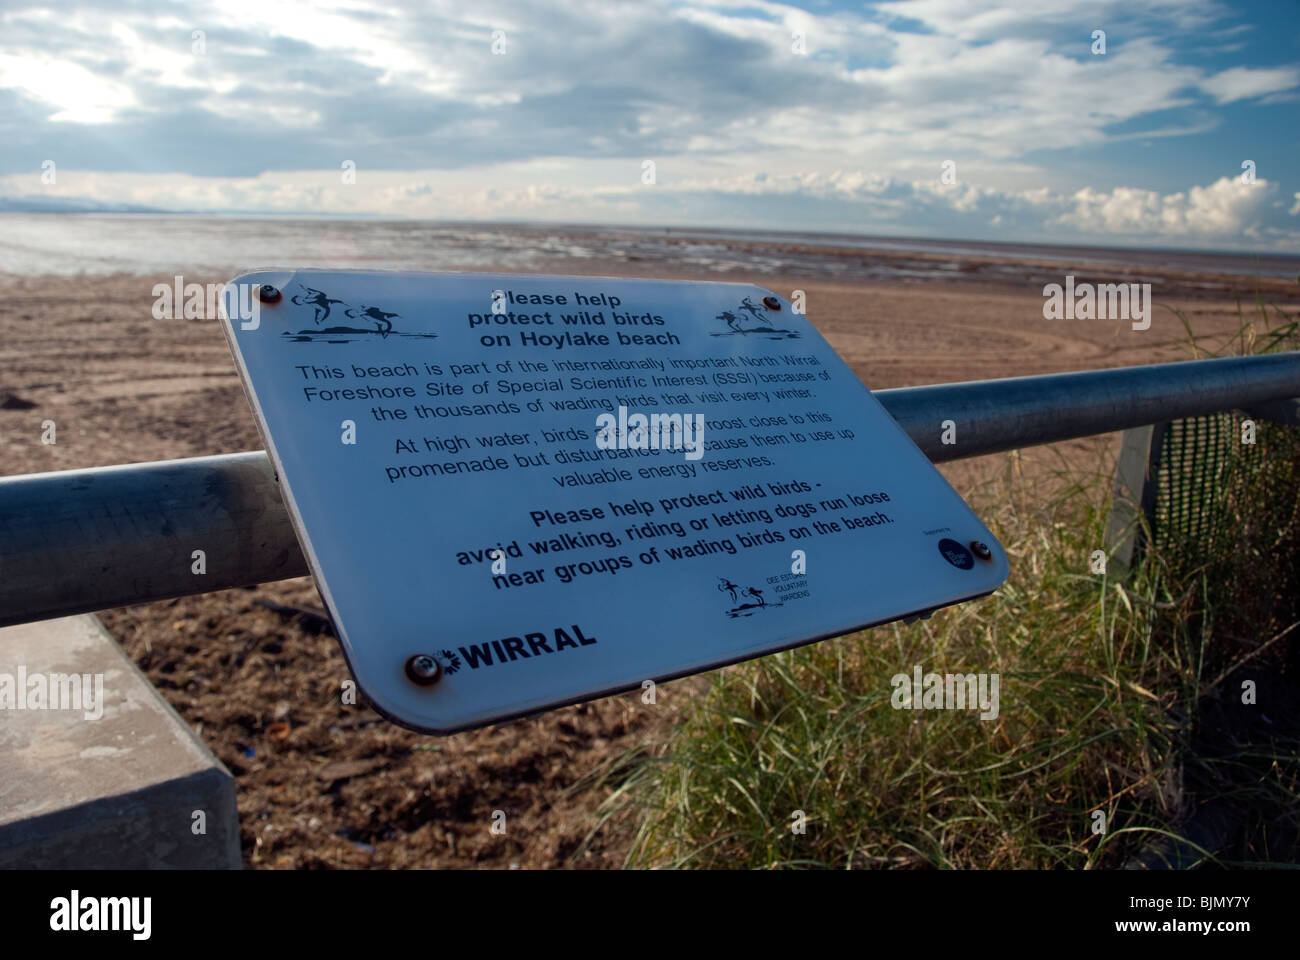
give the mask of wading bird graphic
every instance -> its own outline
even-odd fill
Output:
[[[400,316],[396,313],[385,312],[374,306],[367,306],[363,304],[359,314],[350,309],[345,311],[346,315],[355,319],[367,318],[376,324],[377,329],[382,338],[386,339],[393,326],[390,318]]]
[[[725,611],[726,617],[733,619],[752,617],[757,611],[782,607],[784,602],[777,600],[770,604],[764,599],[763,590],[752,585],[741,589],[739,585],[720,575],[717,589],[721,592],[729,593],[733,606]]]
[[[750,314],[754,320],[762,326],[768,326],[767,314],[747,296],[743,299],[739,309]]]
[[[739,318],[733,313],[729,311],[724,311],[717,315],[717,319],[721,319],[725,321],[729,328],[738,333],[743,333],[745,332],[741,326]]]
[[[296,305],[312,305],[314,310],[314,322],[319,325],[330,316],[331,304],[341,304],[345,301],[330,298],[323,292],[303,285],[307,295],[294,295],[290,300]]]
[[[736,309],[741,313],[747,315],[748,320],[730,310],[724,310],[716,314],[716,319],[725,322],[728,329],[727,333],[714,332],[712,336],[729,336],[738,334],[744,336],[756,335],[768,339],[799,339],[799,332],[773,327],[767,313],[762,305],[756,303],[749,297],[744,297]]]

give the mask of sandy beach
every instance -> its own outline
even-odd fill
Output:
[[[320,605],[311,582],[301,579],[105,612],[102,619],[159,689],[237,777],[246,862],[257,867],[366,866],[566,866],[597,824],[592,812],[610,789],[599,778],[610,759],[638,744],[653,744],[694,680],[669,684],[655,708],[631,694],[559,710],[537,718],[436,740],[400,730],[368,712],[340,708],[336,691],[347,672],[334,639],[254,603],[257,598],[306,607]],[[1218,350],[1239,333],[1242,315],[1260,324],[1254,295],[1296,314],[1300,288],[1294,281],[1161,270],[1150,328],[1136,332],[1128,321],[1047,321],[1041,287],[1072,272],[1080,282],[1145,282],[1150,267],[1075,269],[1068,264],[941,258],[952,265],[949,279],[859,281],[803,272],[748,271],[589,258],[538,262],[539,272],[755,282],[786,294],[803,289],[809,317],[870,388],[881,388],[1187,360],[1194,355],[1180,311],[1205,349]],[[227,453],[261,447],[222,332],[211,320],[154,320],[152,287],[171,275],[51,276],[0,274],[0,450],[5,475]],[[617,821],[597,831],[577,866],[620,865],[627,835]],[[991,466],[976,459],[942,468],[960,492]],[[495,838],[480,828],[495,808],[509,811],[520,829]],[[916,260],[940,255],[872,253],[848,249],[833,254],[844,258],[901,257]],[[1095,456],[1092,442],[1059,445],[1069,461]],[[57,444],[40,442],[44,420],[56,421]],[[224,282],[228,276],[186,274],[187,282]]]

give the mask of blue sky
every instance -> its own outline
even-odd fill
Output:
[[[872,4],[735,0],[420,4],[263,2],[7,2],[0,23],[0,196],[74,199],[177,210],[728,226],[993,239],[1300,251],[1300,0],[1226,3],[1215,0],[1022,0],[909,0]],[[1095,30],[1105,31],[1105,53],[1093,52]],[[1254,162],[1255,181],[1242,183],[1244,161]]]

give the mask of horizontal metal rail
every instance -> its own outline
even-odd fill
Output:
[[[302,576],[308,572],[266,454],[258,452],[0,478],[0,626]],[[940,462],[1126,429],[1151,423],[1235,409],[1294,409],[1278,402],[1300,397],[1300,353],[1287,353],[877,391],[875,395],[932,461]],[[944,421],[953,421],[952,443],[943,443]],[[205,573],[196,573],[195,550],[203,550]]]

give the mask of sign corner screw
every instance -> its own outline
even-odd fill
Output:
[[[436,658],[428,654],[415,654],[408,658],[405,664],[405,673],[410,681],[420,686],[429,686],[438,682],[442,675],[442,667]]]

